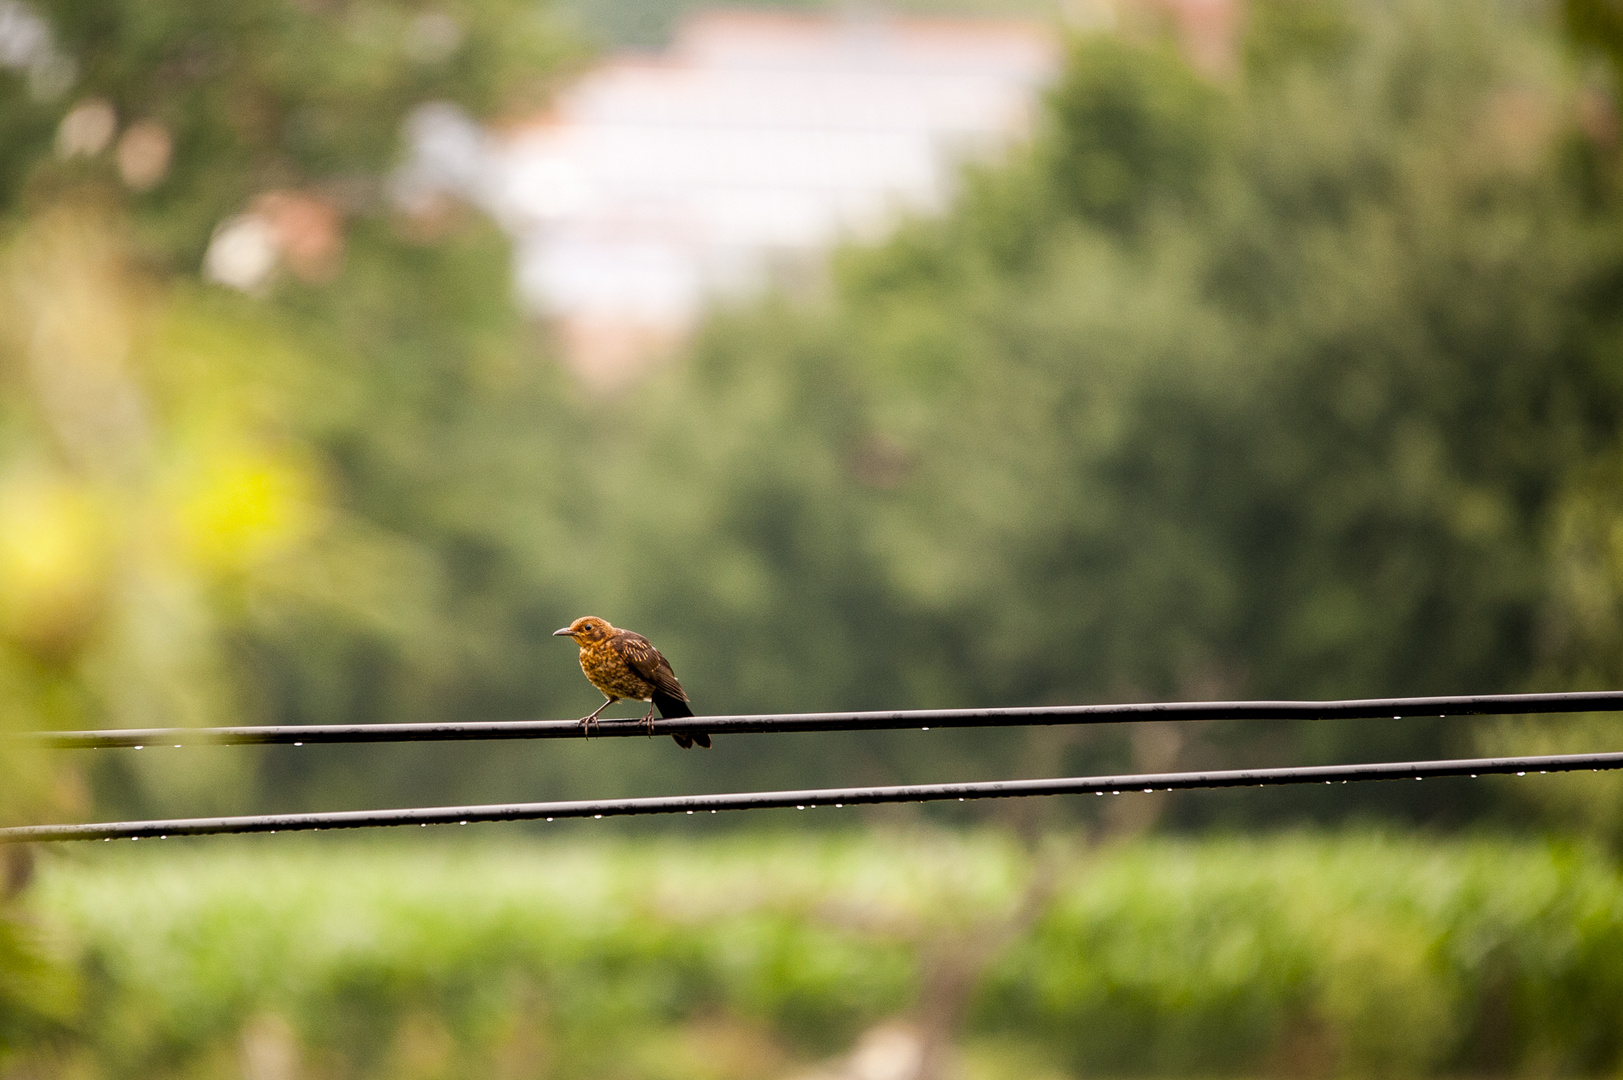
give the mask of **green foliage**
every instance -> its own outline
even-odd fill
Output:
[[[1382,1075],[1452,1072],[1512,1073],[1529,1068],[1579,1074],[1605,1070],[1620,1048],[1608,1023],[1579,1003],[1603,1000],[1623,990],[1617,973],[1568,967],[1579,954],[1601,955],[1614,948],[1621,926],[1606,910],[1611,869],[1574,851],[1469,844],[1438,850],[1365,836],[1335,843],[1227,841],[1171,851],[1157,845],[1130,849],[1066,898],[994,976],[987,1011],[1011,1024],[1030,1023],[1062,1043],[1082,1071],[1149,1073],[1237,1072],[1272,1058],[1297,1070]]]
[[[1563,0],[1561,10],[1568,33],[1576,44],[1598,51],[1608,59],[1615,76],[1623,76],[1623,12],[1609,0]]]
[[[233,1076],[238,1054],[269,1041],[308,1068],[354,1076],[570,1075],[662,1078],[759,1076],[844,1050],[864,1028],[908,1012],[917,1000],[920,948],[977,920],[1007,917],[1031,868],[1019,849],[991,837],[823,835],[693,842],[559,842],[532,847],[256,843],[232,850],[96,853],[94,864],[54,862],[42,880],[35,907],[87,982],[73,1042],[56,1053],[84,1076]],[[1019,1061],[1046,1062],[1054,1075],[1231,1075],[1277,1070],[1382,1074],[1596,1075],[1616,1068],[1622,1052],[1614,1022],[1623,1001],[1623,887],[1613,866],[1589,851],[1494,841],[1425,842],[1360,835],[1132,845],[1085,858],[1070,869],[1050,909],[996,962],[973,1008],[967,1045],[977,1078]]]
[[[0,909],[0,1068],[5,1067],[13,1053],[46,1045],[67,1034],[80,1005],[77,982],[72,971],[58,960],[38,939],[36,928],[21,919],[9,904]]]
[[[1050,163],[1060,200],[1072,214],[1083,220],[1120,229],[1133,225],[1162,205],[1186,203],[1197,195],[1208,175],[1220,131],[1220,101],[1215,88],[1202,81],[1175,53],[1123,48],[1116,42],[1103,38],[1081,41],[1074,50],[1065,77],[1052,93]]]

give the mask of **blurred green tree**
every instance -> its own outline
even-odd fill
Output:
[[[407,206],[390,195],[401,125],[423,103],[451,101],[475,116],[510,115],[539,102],[572,55],[538,8],[496,0],[442,6],[252,4],[227,12],[176,0],[143,11],[42,4],[50,47],[0,75],[0,129],[19,150],[0,166],[11,288],[0,517],[51,541],[0,544],[0,627],[30,689],[14,722],[349,721],[572,714],[592,703],[549,630],[588,610],[653,635],[706,711],[1205,697],[1480,691],[1563,684],[1576,639],[1560,637],[1559,537],[1584,534],[1582,492],[1617,453],[1615,153],[1593,90],[1565,60],[1553,16],[1504,6],[1459,13],[1435,0],[1252,4],[1228,75],[1200,76],[1156,38],[1081,35],[1030,148],[968,172],[954,208],[837,257],[828,296],[808,307],[776,297],[718,312],[688,357],[621,399],[589,401],[565,384],[512,303],[503,240],[477,213],[442,200]],[[1152,734],[1136,741],[1067,733],[829,738],[769,754],[750,741],[677,760],[648,746],[397,748],[208,756],[116,755],[97,777],[102,799],[125,808],[330,805],[1027,771],[1433,753],[1464,747],[1462,725],[1371,724]],[[1360,796],[1413,813],[1455,813],[1418,786]]]
[[[508,297],[506,250],[490,223],[451,203],[403,207],[388,186],[403,153],[402,126],[424,103],[447,103],[480,117],[537,106],[573,48],[538,6],[508,0],[308,5],[262,0],[229,7],[179,0],[140,5],[0,2],[0,597],[0,730],[334,718],[398,709],[515,666],[510,655],[464,664],[498,636],[474,589],[443,585],[489,549],[493,484],[476,493],[465,473],[493,475],[554,437],[535,417],[547,371]],[[100,762],[86,784],[69,756],[33,754],[0,740],[0,820],[11,822],[124,812],[191,812],[245,808],[278,778],[257,779],[254,754],[126,755]],[[0,918],[0,1052],[72,1020],[74,987],[8,905],[28,860],[7,860]],[[335,701],[311,701],[335,678],[366,689]],[[390,665],[413,672],[411,681],[380,674]],[[498,565],[481,587],[502,590]],[[496,695],[524,679],[493,680]]]
[[[1559,492],[1543,525],[1546,599],[1538,627],[1541,648],[1538,678],[1542,685],[1578,688],[1614,687],[1623,683],[1623,548],[1623,507],[1619,500],[1618,447],[1604,441],[1562,461]],[[1623,11],[1607,0],[1565,0],[1559,9],[1582,68],[1576,98],[1579,121],[1591,145],[1603,151],[1572,155],[1567,163],[1593,211],[1591,243],[1596,250],[1613,248],[1623,239],[1615,212],[1618,195],[1618,94],[1623,88]],[[1514,795],[1560,827],[1576,828],[1623,850],[1623,778],[1563,776]],[[1606,745],[1617,722],[1610,714],[1534,721],[1509,719],[1490,726],[1479,736],[1479,745],[1493,753],[1563,753]],[[1602,321],[1591,328],[1585,346],[1595,358],[1595,370],[1605,381],[1592,401],[1614,402],[1622,350],[1616,325]],[[1587,304],[1616,306],[1618,298],[1616,276],[1600,276],[1580,295]],[[1601,430],[1616,419],[1608,415]]]
[[[686,679],[740,707],[955,705],[1178,697],[1318,697],[1511,690],[1550,685],[1550,531],[1573,475],[1616,453],[1620,405],[1615,349],[1620,253],[1610,175],[1614,154],[1549,17],[1496,5],[1467,11],[1417,0],[1373,4],[1253,3],[1231,77],[1213,82],[1148,40],[1081,37],[1033,148],[1001,168],[971,171],[955,210],[840,257],[829,302],[807,313],[774,302],[718,316],[692,357],[635,405],[647,452],[623,446],[599,462],[608,491],[654,476],[667,498],[631,507],[637,524],[612,530],[615,564],[650,567],[619,602],[645,622],[668,627]],[[1014,744],[1003,734],[849,740],[794,765],[892,776],[1034,767],[1053,772],[1129,762],[1128,743]],[[1171,733],[1171,760],[1200,764],[1423,755],[1467,749],[1468,727],[1412,722]],[[1473,811],[1418,786],[1337,800],[1335,814],[1375,803],[1429,816]],[[1249,800],[1261,817],[1302,796],[1270,795]]]
[[[0,129],[7,133],[0,211],[5,227],[0,458],[0,632],[0,667],[29,692],[7,694],[11,727],[355,718],[428,709],[476,684],[497,698],[525,681],[497,615],[480,609],[480,590],[512,591],[494,510],[525,491],[513,463],[548,454],[556,432],[543,413],[557,404],[534,338],[509,299],[506,246],[482,217],[447,201],[406,206],[390,192],[403,153],[402,126],[427,102],[487,117],[539,106],[572,47],[539,7],[502,0],[441,4],[294,5],[271,0],[226,8],[178,0],[152,5],[9,4],[9,26],[22,29],[0,78]],[[255,795],[251,754],[181,761],[145,755],[98,769],[101,797],[124,809],[242,807]]]

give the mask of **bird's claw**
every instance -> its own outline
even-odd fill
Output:
[[[593,712],[583,717],[579,721],[583,729],[584,736],[589,738],[594,728],[599,726],[598,718],[603,711],[614,703],[619,698],[609,698]]]

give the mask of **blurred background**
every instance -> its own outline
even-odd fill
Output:
[[[729,4],[611,0],[149,0],[135,4],[0,0],[0,729],[573,718],[600,701],[552,630],[587,612],[647,634],[673,662],[699,713],[1582,690],[1623,686],[1623,179],[1618,158],[1623,12],[1613,0],[930,0]],[[1623,1066],[1623,779],[1591,775],[762,816],[660,825],[458,829],[445,836],[8,850],[0,922],[0,1077],[541,1077],[916,1080],[1133,1075],[1612,1075]],[[665,741],[31,753],[0,746],[0,817],[4,824],[1611,749],[1612,717],[749,736],[685,755]]]

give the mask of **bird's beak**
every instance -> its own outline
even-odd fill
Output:
[[[552,633],[552,636],[572,636],[572,632],[569,626],[561,629],[557,630]]]

